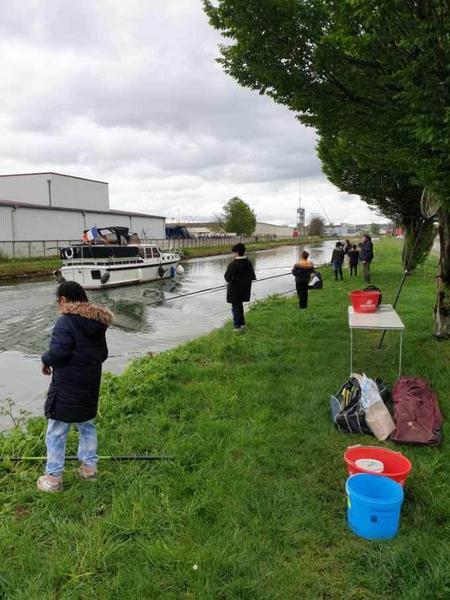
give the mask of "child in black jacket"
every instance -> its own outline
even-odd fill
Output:
[[[105,333],[113,320],[113,314],[106,308],[89,303],[85,292],[81,285],[73,281],[65,281],[57,288],[57,300],[60,316],[55,325],[51,338],[49,350],[42,355],[42,373],[52,378],[45,404],[45,415],[48,420],[46,437],[47,459],[45,474],[38,479],[37,484],[39,490],[47,492],[56,492],[62,490],[62,477],[64,468],[66,439],[71,425],[76,423],[80,436],[78,454],[81,464],[78,474],[85,479],[94,479],[96,475],[97,453],[97,439],[94,419],[97,413],[102,366],[108,355]]]
[[[245,255],[245,246],[241,242],[231,247],[234,257],[233,261],[229,264],[224,276],[225,279],[228,284],[227,289],[227,302],[232,305],[233,325],[234,331],[243,331],[245,324],[243,302],[248,302],[250,299],[252,282],[256,277],[251,261]]]
[[[348,252],[349,260],[350,272],[350,276],[353,275],[357,276],[357,268],[359,260],[360,253],[357,249],[357,245],[352,245],[352,249]]]

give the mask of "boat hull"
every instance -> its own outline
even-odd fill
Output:
[[[102,289],[136,284],[172,278],[175,276],[176,268],[180,261],[179,258],[174,260],[165,260],[160,263],[149,264],[144,262],[137,264],[100,265],[94,264],[73,264],[64,265],[60,270],[60,274],[63,279],[67,281],[75,281],[88,290]]]

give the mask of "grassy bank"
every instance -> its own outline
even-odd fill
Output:
[[[54,270],[60,267],[61,263],[60,259],[56,257],[48,258],[44,258],[39,258],[14,259],[4,260],[0,260],[0,280],[17,279],[23,279],[51,275]]]
[[[0,280],[17,279],[23,279],[51,275],[53,271],[61,266],[61,260],[57,257],[44,258],[31,258],[0,260]],[[230,253],[231,243],[220,246],[208,246],[193,248],[187,248],[182,250],[183,258],[191,258],[220,255]],[[260,242],[247,245],[248,249],[252,251],[264,250],[287,245],[296,245],[320,241],[320,238],[303,238],[300,242],[298,238],[284,240]]]
[[[374,443],[374,437],[349,437],[334,430],[329,419],[328,398],[348,376],[347,291],[359,287],[349,280],[337,284],[326,274],[324,290],[311,293],[309,310],[300,312],[294,298],[271,298],[254,306],[248,315],[249,329],[244,335],[234,335],[229,325],[173,351],[134,361],[123,376],[107,376],[103,382],[99,429],[101,453],[156,452],[174,455],[174,462],[152,463],[102,464],[99,482],[78,482],[69,466],[63,495],[43,495],[34,490],[39,468],[31,465],[2,465],[0,493],[0,588],[5,598],[80,598],[341,599],[350,600],[450,598],[448,465],[450,453],[447,443],[440,449],[401,447],[413,463],[398,537],[390,543],[367,542],[352,535],[345,524],[343,451],[352,443]],[[449,415],[450,344],[431,339],[435,257],[409,277],[398,309],[406,325],[404,373],[428,377],[438,392],[444,414]],[[373,376],[382,375],[392,384],[397,370],[391,359],[396,337],[391,336],[390,350],[374,351],[377,336],[358,332],[356,366]],[[401,274],[400,245],[389,240],[375,246],[374,282],[382,288],[385,302],[392,301]],[[1,453],[44,453],[44,421],[33,420],[26,435],[16,432],[2,441]],[[70,439],[68,451],[76,450],[75,436]]]
[[[279,240],[269,240],[246,244],[247,251],[257,251],[266,250],[282,246],[303,245],[323,241],[323,238],[317,237],[310,237],[306,238],[295,238]],[[183,249],[183,258],[194,258],[208,256],[213,256],[226,254],[230,254],[231,252],[232,243],[228,242],[229,243],[219,246],[209,246],[193,248],[187,248]]]

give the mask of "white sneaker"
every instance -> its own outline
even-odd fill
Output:
[[[58,477],[51,475],[44,475],[39,477],[37,481],[37,487],[40,491],[47,492],[60,492],[63,488],[62,477]]]
[[[88,480],[96,480],[97,476],[97,467],[91,467],[82,464],[79,468],[78,471],[79,476],[83,479]]]

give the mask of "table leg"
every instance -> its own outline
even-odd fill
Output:
[[[400,331],[400,339],[399,358],[399,377],[401,377],[402,363],[402,354],[403,336],[403,331]]]
[[[353,371],[353,330],[354,329],[350,328],[350,377]]]

